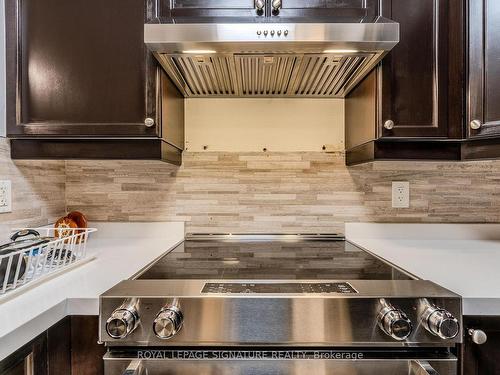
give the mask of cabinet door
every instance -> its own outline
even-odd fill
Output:
[[[160,0],[160,14],[162,17],[169,18],[178,23],[187,22],[214,22],[228,20],[232,22],[243,21],[247,18],[264,17],[267,13],[266,7],[260,12],[256,11],[255,0],[166,0]]]
[[[10,136],[156,136],[156,126],[145,127],[145,119],[150,117],[156,120],[156,101],[157,67],[152,56],[146,51],[143,32],[145,19],[152,13],[152,0],[6,0],[7,44],[7,112],[8,132]]]
[[[298,22],[305,19],[312,18],[317,22],[339,22],[344,21],[371,22],[378,13],[377,4],[376,0],[286,0],[281,0],[281,6],[278,12],[270,12],[277,19],[288,19],[289,22],[297,21]],[[272,4],[274,0],[267,0]]]
[[[500,317],[496,316],[466,316],[464,319],[464,326],[465,330],[472,329],[478,329],[482,330],[486,333],[487,337],[486,343],[479,345],[473,342],[470,336],[466,335],[463,346],[462,355],[462,375],[473,375],[500,374],[500,363],[498,359],[500,356]]]
[[[470,137],[493,136],[500,136],[500,41],[500,2],[496,0],[469,0],[469,64],[468,123],[468,133]],[[478,129],[477,124],[481,125]]]
[[[382,62],[381,75],[381,91],[379,121],[380,134],[385,137],[439,137],[460,138],[463,118],[462,113],[463,72],[462,21],[462,1],[430,0],[382,0],[382,15],[400,23],[400,41]]]
[[[0,374],[5,375],[48,375],[47,362],[47,343],[45,334],[42,334],[0,362]]]

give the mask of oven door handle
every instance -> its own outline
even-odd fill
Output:
[[[144,368],[142,365],[142,361],[138,360],[133,360],[125,370],[122,375],[145,375],[144,370],[143,372]]]
[[[426,361],[417,361],[415,360],[411,362],[410,375],[439,375],[439,373]]]

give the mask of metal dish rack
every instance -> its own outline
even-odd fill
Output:
[[[11,291],[12,291],[35,281],[41,281],[78,264],[85,263],[87,256],[86,248],[90,233],[97,231],[95,228],[66,228],[62,229],[50,228],[35,229],[42,237],[49,238],[49,241],[26,248],[16,250],[7,254],[0,254],[0,297]]]

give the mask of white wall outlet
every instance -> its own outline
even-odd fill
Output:
[[[9,180],[0,180],[0,213],[3,213],[12,212],[12,200],[11,185],[11,181]]]
[[[409,182],[399,181],[398,182],[392,181],[392,208],[410,208],[410,189]]]

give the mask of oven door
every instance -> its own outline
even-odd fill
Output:
[[[139,350],[132,353],[121,352],[117,353],[109,352],[104,356],[105,366],[105,375],[312,375],[457,375],[457,358],[451,354],[434,352],[428,353],[393,353],[383,350],[367,353],[351,351],[288,351],[284,350],[276,351],[222,351],[182,350],[178,351],[148,350]]]

